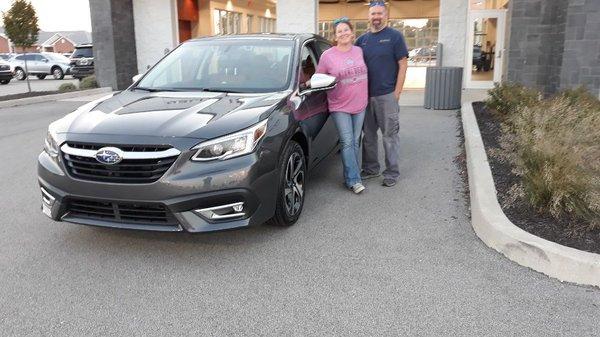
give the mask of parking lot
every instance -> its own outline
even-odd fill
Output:
[[[401,108],[402,177],[395,188],[383,188],[377,179],[366,181],[367,191],[356,197],[342,186],[340,158],[336,154],[320,165],[310,176],[304,213],[296,225],[287,229],[264,226],[243,230],[198,235],[115,230],[53,222],[40,213],[40,195],[36,179],[36,162],[49,123],[84,103],[71,100],[0,109],[0,151],[3,155],[0,221],[0,322],[4,335],[219,335],[515,335],[590,336],[599,334],[597,319],[600,312],[600,290],[563,283],[514,264],[478,241],[470,225],[468,199],[454,159],[460,153],[459,124],[456,111],[433,111],[411,106]],[[50,80],[32,82],[57,83]]]
[[[34,76],[29,77],[32,92],[33,91],[57,91],[61,84],[66,83],[72,83],[78,86],[79,82],[78,80],[71,78],[73,77],[68,75],[62,80],[56,80],[51,77],[53,76],[47,76],[44,80],[40,80]],[[6,85],[0,85],[0,96],[19,94],[28,92],[27,83],[26,81],[20,81],[14,78]]]

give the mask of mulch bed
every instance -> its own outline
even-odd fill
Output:
[[[550,216],[540,214],[527,204],[523,202],[518,202],[509,208],[503,207],[504,213],[515,225],[530,233],[543,238],[569,247],[600,254],[600,230],[584,232],[578,231],[573,231],[572,223],[576,223],[573,219],[566,217],[556,219]],[[512,173],[511,164],[503,162],[489,153],[491,148],[499,148],[499,138],[501,134],[500,124],[482,102],[475,102],[473,106],[492,172],[500,204],[503,205],[510,187],[519,182],[519,177]]]
[[[40,96],[41,96],[60,93],[62,92],[54,91],[40,91],[38,92],[32,92],[16,94],[1,96],[0,97],[0,101],[4,101],[9,100],[24,98]]]

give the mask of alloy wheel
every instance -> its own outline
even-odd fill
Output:
[[[295,152],[289,157],[286,167],[284,195],[285,199],[285,205],[287,213],[291,216],[295,216],[300,210],[302,206],[304,193],[304,179],[305,181],[304,163],[303,159],[299,153]]]

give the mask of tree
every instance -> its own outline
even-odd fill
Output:
[[[15,46],[21,48],[24,52],[27,47],[28,48],[34,45],[37,41],[39,31],[37,14],[31,3],[25,0],[14,0],[12,5],[8,11],[2,13],[3,22],[6,36],[12,41]],[[27,61],[25,58],[25,72],[29,93],[31,90],[28,75]]]

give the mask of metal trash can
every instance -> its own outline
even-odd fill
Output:
[[[462,81],[463,67],[428,67],[426,73],[426,79],[424,101],[424,108],[429,109],[443,110],[458,109],[461,107]]]

